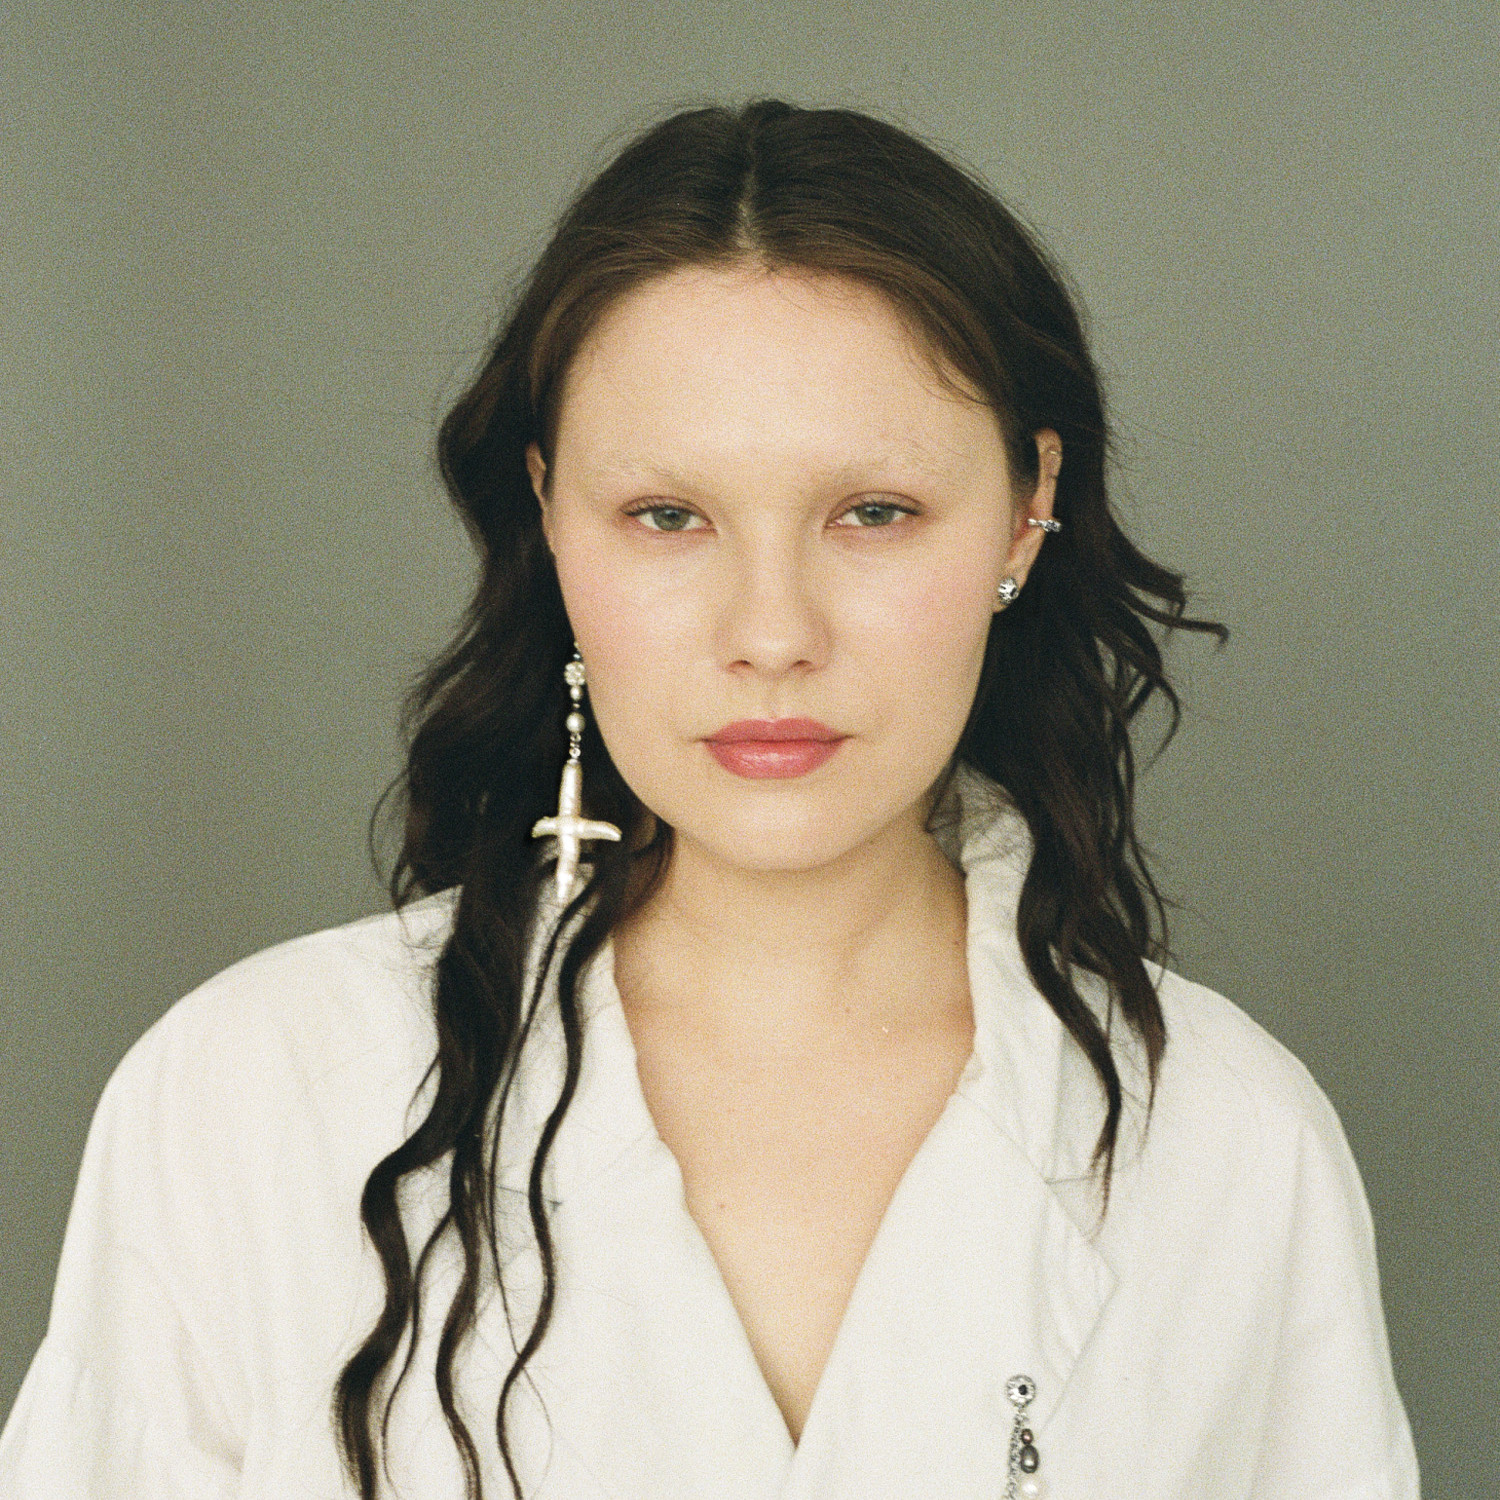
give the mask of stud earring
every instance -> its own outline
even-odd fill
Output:
[[[558,810],[556,816],[538,820],[532,830],[531,838],[551,837],[557,840],[556,890],[559,900],[566,903],[571,897],[576,878],[581,845],[586,840],[619,841],[621,830],[611,823],[581,817],[581,739],[586,723],[581,707],[587,671],[575,642],[573,657],[565,666],[564,675],[572,705],[565,723],[569,736],[569,752],[561,773]]]
[[[1001,580],[996,591],[997,595],[1003,606],[1011,605],[1020,595],[1020,586],[1014,577],[1008,575]]]

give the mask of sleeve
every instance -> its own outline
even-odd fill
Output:
[[[190,1184],[170,1183],[172,1152],[163,1150],[161,1136],[174,1122],[159,1063],[160,1036],[148,1033],[120,1065],[104,1091],[89,1132],[65,1237],[46,1337],[32,1362],[0,1440],[0,1495],[6,1500],[216,1500],[237,1494],[243,1443],[231,1419],[221,1371],[216,1371],[172,1281],[202,1270],[214,1258],[210,1246],[176,1243],[161,1234],[161,1206]],[[164,1245],[181,1258],[182,1265],[159,1263]],[[191,1218],[171,1227],[190,1232]]]
[[[1418,1500],[1419,1480],[1411,1433],[1393,1374],[1380,1293],[1372,1222],[1358,1171],[1333,1108],[1319,1092],[1316,1111],[1303,1123],[1298,1144],[1294,1196],[1279,1328],[1267,1332],[1276,1340],[1263,1439],[1251,1493],[1255,1500],[1308,1496],[1323,1500]]]

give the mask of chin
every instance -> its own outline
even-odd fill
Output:
[[[829,866],[883,832],[905,807],[883,808],[876,797],[827,789],[822,795],[786,797],[732,809],[722,798],[714,806],[683,809],[674,825],[678,836],[691,842],[712,859],[738,869],[760,873],[802,873]]]
[[[779,840],[763,838],[737,838],[726,836],[724,830],[714,829],[707,839],[679,829],[679,836],[691,840],[703,854],[720,865],[754,874],[797,874],[813,872],[834,863],[859,843],[857,839],[847,844],[806,836],[788,835]]]

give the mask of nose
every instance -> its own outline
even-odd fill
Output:
[[[825,599],[813,563],[799,539],[785,536],[744,547],[733,560],[731,576],[726,579],[719,614],[719,659],[733,672],[770,678],[814,670],[826,664],[831,637]]]

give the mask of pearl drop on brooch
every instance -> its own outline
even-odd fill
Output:
[[[1033,1473],[1021,1479],[1017,1487],[1018,1493],[1025,1500],[1042,1500],[1046,1492],[1046,1486],[1045,1481]]]

